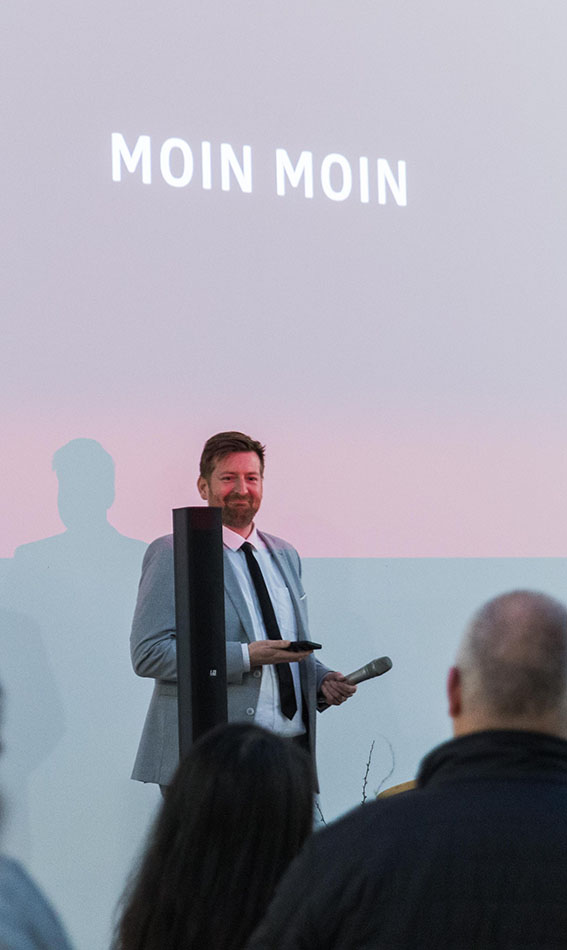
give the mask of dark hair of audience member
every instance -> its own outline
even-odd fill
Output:
[[[146,852],[125,894],[114,946],[122,950],[229,950],[241,949],[264,913],[280,877],[312,829],[313,805],[313,778],[310,758],[296,745],[254,725],[233,724],[217,728],[200,739],[178,769],[151,834]]]

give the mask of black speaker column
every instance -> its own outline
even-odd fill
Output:
[[[227,721],[227,700],[222,521],[221,509],[213,507],[188,507],[173,510],[178,694],[180,760],[187,755],[194,741],[216,725]]]

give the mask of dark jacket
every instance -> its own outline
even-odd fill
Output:
[[[332,826],[313,836],[285,875],[265,918],[249,944],[248,950],[369,950],[373,948],[456,948],[503,948],[545,950],[567,946],[567,742],[550,736],[526,732],[494,731],[469,735],[440,745],[423,760],[415,790],[362,806]]]

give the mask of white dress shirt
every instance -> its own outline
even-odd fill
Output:
[[[255,640],[267,639],[262,613],[254,585],[247,566],[244,552],[241,547],[245,539],[252,545],[270,596],[282,638],[291,641],[297,640],[297,626],[294,608],[288,588],[268,548],[258,535],[255,526],[247,539],[223,525],[223,544],[237,576],[239,585],[252,619]],[[281,735],[289,737],[306,733],[302,715],[302,700],[298,662],[288,664],[292,673],[298,709],[291,721],[283,715],[280,707],[279,686],[275,665],[269,664],[259,667],[262,673],[259,695],[254,720],[257,724]],[[245,668],[250,671],[250,658],[248,644],[242,644]]]

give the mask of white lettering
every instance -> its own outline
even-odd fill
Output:
[[[374,192],[369,173],[370,159],[361,155],[352,166],[343,153],[328,153],[315,168],[313,151],[305,150],[296,153],[297,159],[291,158],[287,150],[281,147],[275,149],[276,167],[276,192],[281,198],[295,188],[308,199],[314,198],[314,176],[319,170],[322,193],[333,202],[342,202],[358,193],[360,202],[367,205]],[[227,192],[238,186],[243,193],[252,193],[252,147],[243,145],[241,153],[227,142],[217,145],[206,139],[195,144],[195,148],[200,150],[201,165],[200,174],[202,189],[210,191],[216,186]],[[122,182],[124,170],[131,175],[139,173],[144,184],[152,183],[151,144],[150,135],[138,135],[133,148],[129,147],[122,133],[112,132],[111,139],[112,181]],[[188,142],[182,138],[172,137],[164,141],[160,150],[160,170],[164,181],[171,187],[185,188],[193,179],[198,159]],[[376,163],[378,205],[383,205],[392,200],[400,207],[407,206],[407,181],[406,162],[402,160],[390,163],[384,158],[377,158]],[[220,177],[217,171],[217,154],[220,161]],[[213,182],[213,165],[216,173]]]
[[[149,135],[140,135],[132,152],[130,152],[124,138],[121,133],[112,133],[111,137],[112,159],[112,181],[121,182],[121,174],[122,160],[128,173],[134,173],[141,160],[142,182],[151,185],[151,144]]]
[[[313,163],[312,152],[308,151],[302,151],[295,167],[292,164],[286,149],[277,148],[276,151],[276,190],[278,196],[285,196],[285,182],[287,177],[292,187],[296,188],[298,187],[302,177],[304,177],[304,192],[306,198],[313,198],[314,193],[313,182]]]
[[[179,188],[188,185],[191,180],[193,173],[193,157],[191,149],[186,141],[179,138],[169,138],[163,143],[160,153],[160,168],[162,176],[166,183],[173,187]],[[179,149],[183,159],[183,168],[180,176],[175,176],[171,169],[171,153],[174,149]]]
[[[398,173],[398,178],[396,179],[386,159],[378,158],[377,163],[378,185],[378,201],[381,205],[386,204],[386,185],[387,183],[398,206],[407,206],[407,199],[406,165],[405,161],[398,161],[397,165]]]
[[[348,161],[345,156],[337,153],[331,153],[324,158],[321,167],[321,183],[324,194],[333,201],[343,201],[350,195],[352,188],[352,172]],[[342,184],[339,190],[334,189],[331,182],[331,167],[337,165],[341,168],[342,174]]]
[[[201,144],[202,168],[202,188],[209,191],[212,187],[212,176],[211,153],[211,144],[207,141],[203,141]]]
[[[367,157],[360,157],[359,160],[360,182],[360,197],[361,203],[369,203],[369,165]]]
[[[231,145],[224,143],[220,145],[221,171],[221,187],[223,191],[230,191],[230,172],[232,171],[237,182],[243,192],[248,193],[252,193],[252,173],[251,150],[251,146],[243,146],[242,167],[239,163],[235,153]]]

